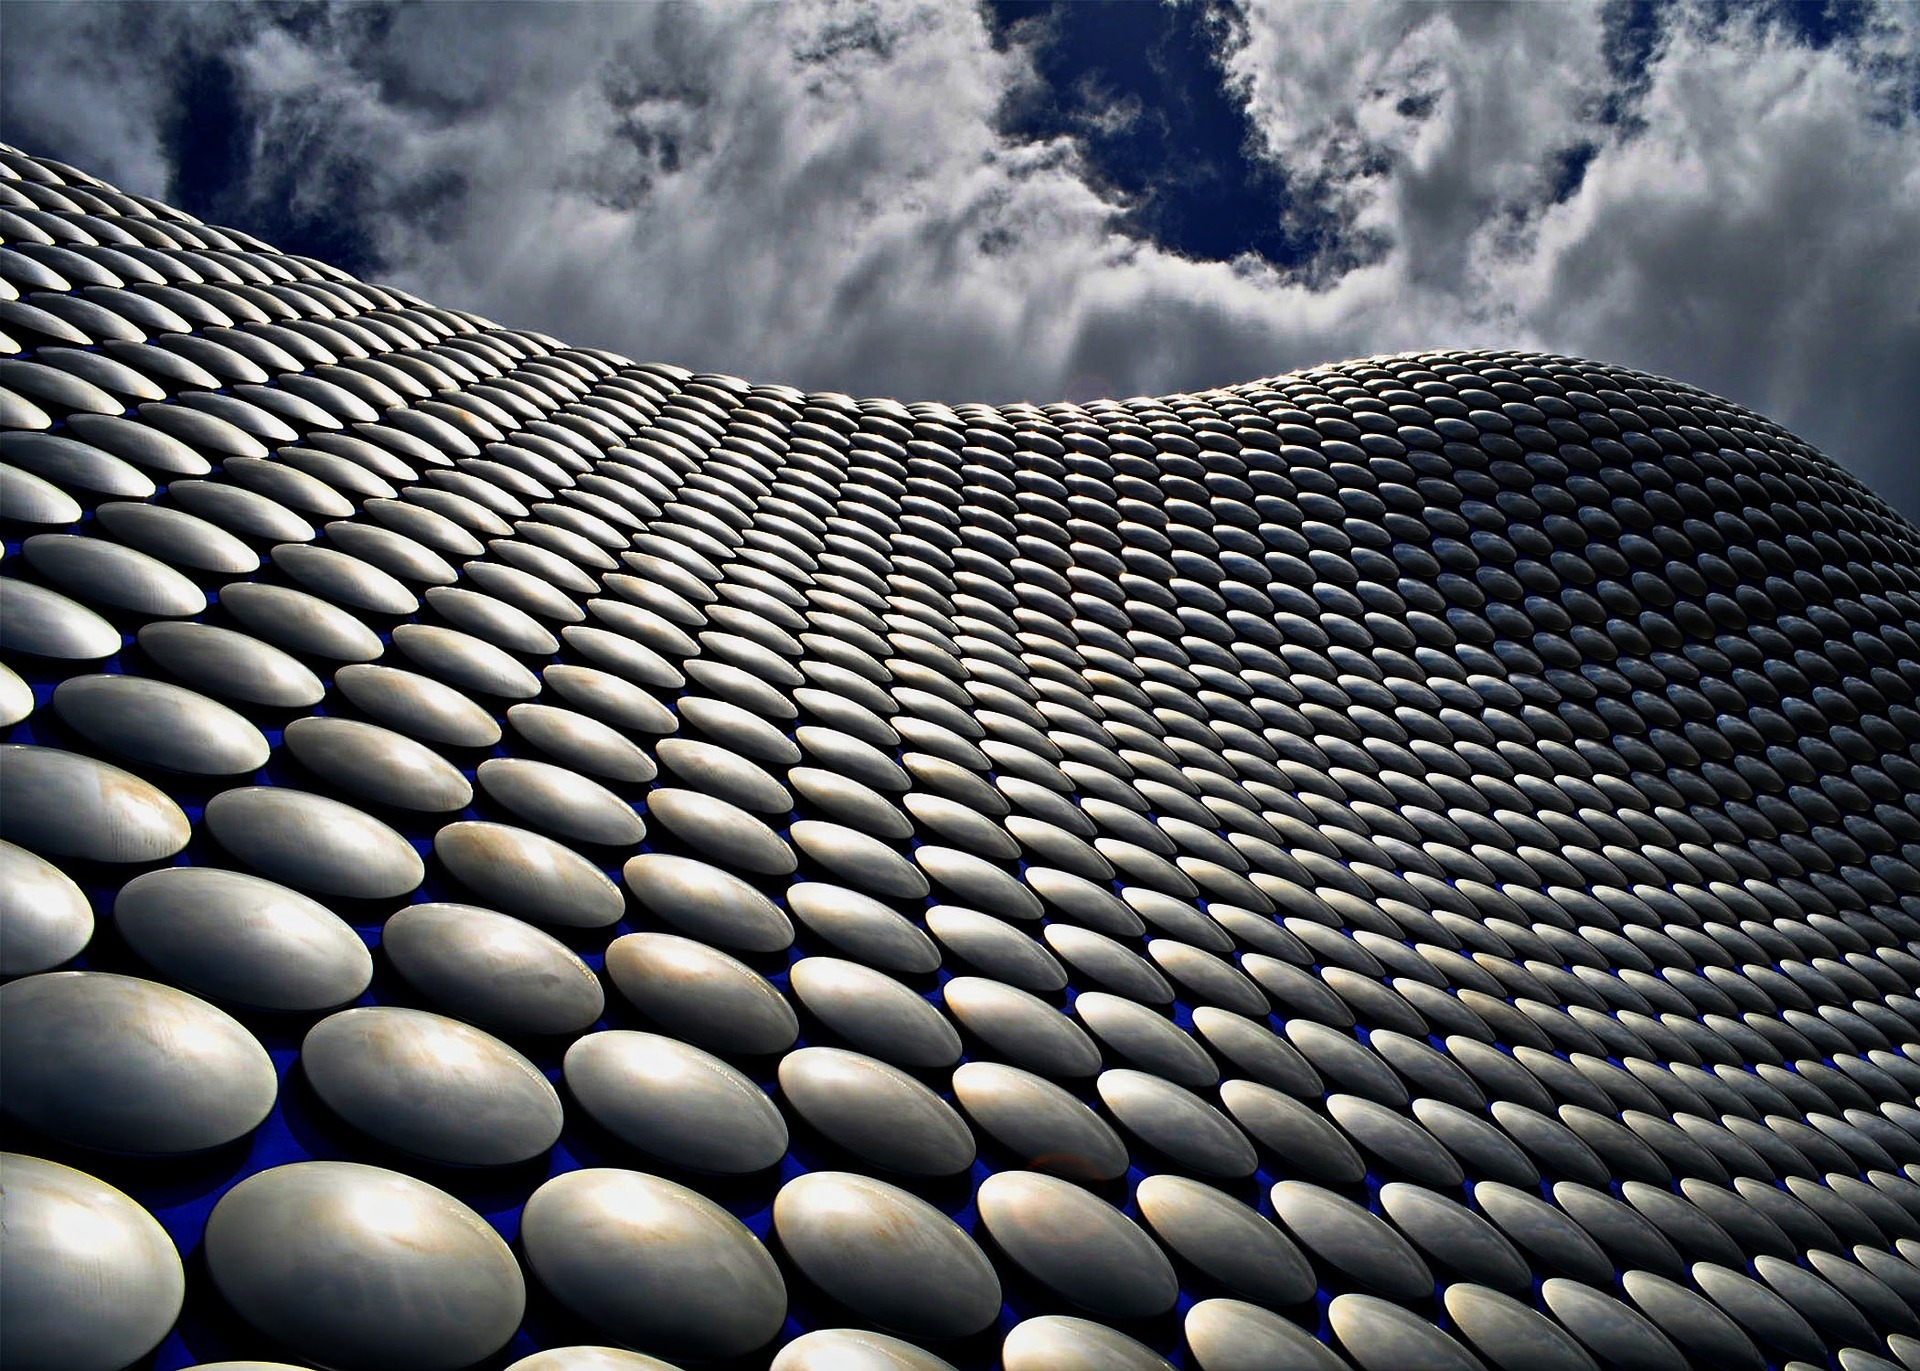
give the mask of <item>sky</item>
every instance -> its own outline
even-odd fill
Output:
[[[1434,347],[1538,348],[1622,364],[1700,385],[1775,418],[1847,465],[1912,518],[1920,506],[1920,4],[1863,0],[1586,4],[1134,3],[428,4],[7,4],[0,13],[0,139],[431,300],[631,356],[859,395],[996,402],[1160,393],[1230,384],[1346,357]]]

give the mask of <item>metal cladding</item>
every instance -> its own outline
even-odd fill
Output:
[[[78,1371],[269,1363],[354,1368],[1078,1369],[1920,1367],[1920,534],[1836,465],[1763,418],[1682,384],[1576,358],[1462,351],[1374,358],[1191,395],[1035,407],[872,402],[642,363],[428,305],[37,159],[0,149],[0,1045],[4,1045],[0,1366]]]

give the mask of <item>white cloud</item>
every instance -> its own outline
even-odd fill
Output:
[[[126,21],[132,8],[117,14],[101,5],[21,3],[7,5],[0,51],[0,137],[16,142],[32,131],[57,135],[58,147],[28,149],[68,161],[109,182],[150,195],[165,189],[168,171],[158,135],[158,87],[152,46],[138,41],[146,36]]]
[[[1920,137],[1871,116],[1879,93],[1840,49],[1811,53],[1749,29],[1715,42],[1688,28],[1677,35],[1646,96],[1647,134],[1600,155],[1578,197],[1546,217],[1530,250],[1507,273],[1537,335],[1557,346],[1562,338],[1735,395],[1826,444],[1868,481],[1920,509],[1920,455],[1902,414],[1920,388],[1920,245]]]
[[[1345,189],[1366,225],[1397,244],[1389,262],[1400,307],[1426,321],[1455,316],[1471,334],[1611,360],[1685,379],[1764,411],[1829,449],[1910,511],[1920,512],[1920,454],[1902,414],[1920,384],[1920,146],[1912,115],[1914,10],[1888,6],[1860,36],[1816,52],[1752,13],[1715,25],[1697,13],[1676,11],[1648,66],[1630,130],[1595,122],[1608,84],[1600,9],[1580,6],[1386,6],[1324,12],[1285,6],[1249,25],[1250,42],[1234,58],[1269,148],[1289,166],[1321,166],[1336,175],[1370,156],[1385,170]],[[1598,146],[1577,192],[1556,206],[1546,202],[1555,153],[1585,140]],[[1395,113],[1398,100],[1426,96],[1432,108],[1423,118]]]
[[[1908,509],[1920,511],[1920,474],[1906,414],[1920,371],[1920,138],[1915,137],[1912,11],[1893,4],[1863,30],[1818,52],[1749,17],[1719,24],[1673,10],[1639,81],[1636,124],[1601,125],[1597,112],[1618,88],[1601,9],[1582,6],[1341,5],[1257,7],[1221,56],[1246,93],[1264,152],[1383,249],[1316,290],[1263,266],[1190,261],[1122,236],[1069,142],[1012,142],[997,119],[1009,96],[1037,79],[1025,50],[995,47],[978,12],[950,5],[348,7],[278,26],[254,9],[9,7],[3,66],[7,135],[25,124],[60,154],[144,192],[166,189],[159,127],[173,107],[169,54],[189,42],[231,53],[254,119],[259,189],[287,187],[312,210],[348,195],[398,283],[450,304],[625,352],[816,387],[952,399],[1142,393],[1226,383],[1343,356],[1429,346],[1541,346],[1669,373],[1754,406],[1821,443]],[[1551,205],[1562,153],[1587,142],[1596,149],[1576,192]]]

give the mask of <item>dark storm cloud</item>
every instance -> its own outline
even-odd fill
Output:
[[[1272,5],[968,10],[952,6],[8,6],[0,63],[0,136],[448,303],[624,352],[825,388],[988,400],[1157,391],[1241,380],[1339,356],[1448,345],[1540,346],[1666,372],[1748,403],[1819,442],[1905,509],[1920,513],[1920,470],[1905,417],[1920,377],[1920,72],[1912,7],[1894,4],[1668,6],[1616,0],[1597,6]]]

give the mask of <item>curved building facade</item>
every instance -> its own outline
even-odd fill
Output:
[[[272,1363],[369,1371],[767,1368],[779,1371],[1754,1368],[1920,1367],[1920,533],[1823,455],[1763,418],[1684,384],[1578,358],[1474,351],[1375,357],[1192,395],[1035,407],[867,401],[638,362],[427,304],[10,150],[0,161],[0,1116],[0,1366],[76,1371]]]

